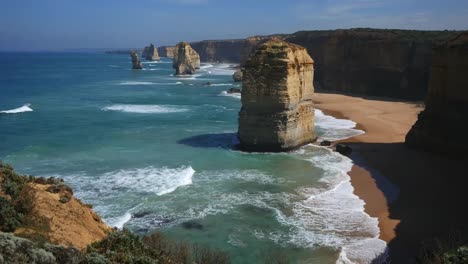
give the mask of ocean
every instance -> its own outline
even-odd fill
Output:
[[[120,228],[124,227],[142,235],[158,230],[171,238],[204,245],[226,251],[234,263],[269,263],[273,260],[285,259],[293,263],[369,263],[371,259],[385,251],[386,245],[379,237],[378,221],[364,212],[364,202],[354,195],[347,173],[352,167],[351,160],[324,147],[309,145],[289,153],[245,153],[235,150],[238,113],[241,105],[240,96],[226,93],[227,89],[242,86],[232,81],[232,64],[203,64],[197,74],[187,77],[173,76],[171,60],[164,58],[159,62],[144,62],[145,70],[131,70],[130,57],[125,55],[56,53],[0,53],[0,159],[13,165],[18,172],[38,176],[51,176],[63,178],[74,190],[76,196],[85,202],[94,205],[94,210],[110,225]],[[316,129],[320,139],[336,140],[361,134],[352,121],[336,119],[316,109]]]

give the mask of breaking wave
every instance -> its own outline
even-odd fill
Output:
[[[32,112],[33,110],[34,109],[30,108],[30,104],[26,104],[21,107],[9,110],[0,111],[0,113],[8,114],[12,114],[26,112]]]
[[[116,111],[129,113],[152,114],[176,113],[177,113],[190,111],[188,109],[175,106],[153,105],[140,105],[120,104],[116,104],[114,105],[113,105],[102,108],[102,110],[107,111]]]

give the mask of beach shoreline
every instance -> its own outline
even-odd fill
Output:
[[[416,103],[394,102],[375,100],[371,100],[345,95],[316,93],[314,100],[317,108],[321,110],[326,114],[341,119],[348,119],[357,123],[355,129],[364,130],[366,133],[336,142],[353,143],[392,142],[403,142],[406,134],[405,130],[409,130],[414,122],[416,121],[418,112],[423,109]],[[352,170],[348,173],[351,179],[351,183],[354,189],[354,193],[365,202],[364,211],[370,216],[378,219],[380,234],[380,239],[388,243],[396,237],[395,229],[400,220],[390,218],[389,203],[389,197],[397,195],[398,190],[391,190],[392,193],[384,193],[378,186],[376,179],[372,175],[371,170],[362,160],[358,166],[355,159],[359,159],[359,151],[354,150],[354,152],[350,157],[354,163]],[[383,114],[391,116],[390,120],[392,119],[393,115],[401,115],[402,111],[411,116],[403,123],[393,130],[387,130],[385,134],[379,129],[375,129],[374,119]],[[388,123],[381,127],[387,127],[390,121],[380,118],[380,123]],[[395,112],[388,111],[395,104],[399,105]],[[373,113],[368,115],[367,109],[373,109]]]
[[[316,107],[328,115],[357,122],[356,128],[365,131],[365,133],[348,139],[338,141],[351,147],[353,151],[350,156],[354,164],[349,174],[355,194],[365,202],[365,212],[379,220],[380,238],[386,242],[389,249],[391,263],[412,263],[427,243],[442,238],[454,232],[463,238],[468,232],[467,222],[468,218],[460,207],[460,201],[467,199],[464,195],[468,179],[460,176],[466,173],[466,164],[468,158],[460,156],[451,157],[409,148],[404,144],[406,135],[416,121],[419,113],[424,108],[420,102],[405,102],[382,98],[364,98],[346,95],[316,93],[313,99]]]

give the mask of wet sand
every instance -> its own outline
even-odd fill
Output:
[[[314,96],[315,106],[330,115],[355,121],[358,129],[363,130],[367,133],[343,141],[353,148],[352,158],[355,164],[350,174],[355,193],[366,202],[365,210],[370,216],[379,218],[380,238],[389,244],[391,263],[412,263],[419,251],[422,242],[454,231],[466,234],[468,218],[460,206],[466,199],[464,194],[468,177],[460,176],[466,174],[467,158],[447,157],[408,148],[403,144],[407,133],[416,120],[418,114],[423,108],[422,104],[413,102],[402,102],[383,99],[371,99],[335,94],[322,94],[318,93]]]

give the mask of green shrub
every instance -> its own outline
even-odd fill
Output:
[[[5,198],[0,196],[0,230],[4,232],[13,232],[21,223],[23,219],[23,215],[17,212],[14,206],[9,200]]]

